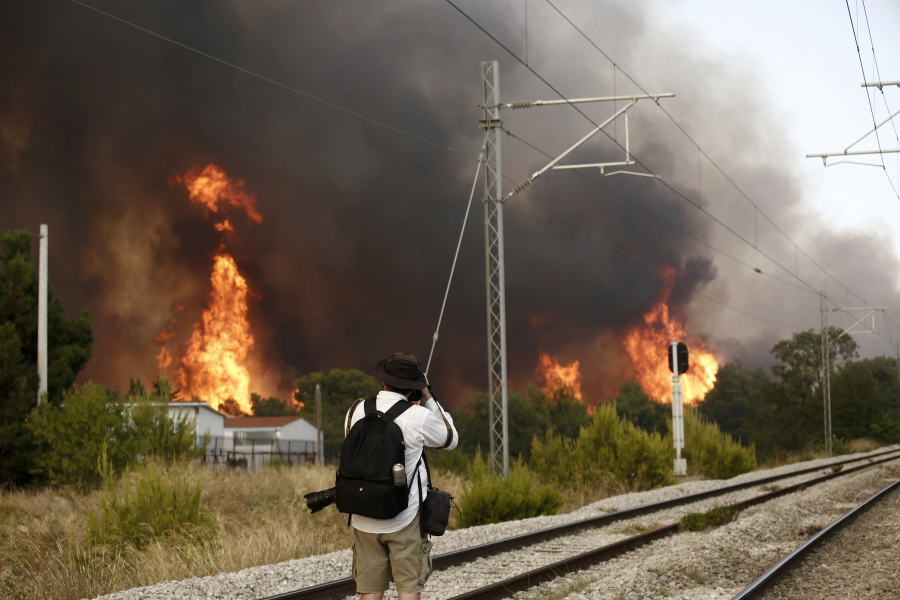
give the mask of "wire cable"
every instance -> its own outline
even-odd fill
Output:
[[[687,133],[681,125],[660,105],[663,111],[682,132],[703,154],[742,196],[753,206],[755,211],[760,214],[786,239],[813,264],[821,270],[827,279],[831,279],[861,301],[866,301],[836,278],[804,251],[770,218],[752,201],[749,197]],[[813,291],[817,289],[758,247],[759,244],[750,242],[716,217],[700,207],[684,194],[665,181],[659,180],[663,185],[696,209],[700,211],[743,242],[756,250],[788,274]],[[451,0],[444,0],[546,85],[562,99],[568,102],[568,98],[532,67],[525,64],[521,58],[459,7]],[[597,123],[582,111],[576,104],[568,103],[571,107],[596,127]],[[565,17],[584,37],[608,59],[607,55],[569,19]],[[652,174],[651,170],[631,152],[631,158],[648,172]],[[607,131],[601,130],[614,144],[625,150]],[[626,76],[647,95],[647,91],[626,74]],[[559,13],[563,14],[549,0],[545,0]]]
[[[867,9],[865,4],[865,0],[862,3],[872,52],[874,72],[877,80],[881,82],[880,70],[878,66],[876,53],[874,47],[874,41],[867,13]],[[892,117],[891,122],[892,128],[895,134],[895,139],[900,149],[900,137],[897,130],[895,122]],[[892,114],[882,87],[879,90],[886,109],[888,114]],[[884,155],[881,154],[883,168],[890,181],[884,162]]]
[[[677,232],[757,273],[771,278],[779,282],[807,293],[819,295],[813,290],[779,278],[772,274],[764,271],[723,250],[718,248],[659,216],[629,199],[616,193],[595,180],[578,171],[574,173],[584,180],[604,191],[611,196],[625,203],[646,214],[658,222],[663,224]],[[502,126],[501,130],[508,135],[548,158],[553,158],[553,156]]]
[[[68,0],[71,2],[150,35],[170,43],[263,81],[308,99],[367,122],[441,149],[475,160],[477,157],[470,156],[451,148],[367,116],[339,105],[315,96],[283,83],[222,59],[172,39],[89,5],[77,0]]]
[[[883,152],[878,131],[878,126],[871,97],[867,87],[866,92],[867,98],[873,122],[874,131],[879,151],[882,167],[894,193],[900,200],[900,193],[894,185],[887,172],[884,162]],[[858,56],[864,83],[868,83],[861,55],[857,33],[857,28],[853,20],[852,12],[849,6],[849,0],[845,0]],[[874,44],[873,46],[873,57],[874,55]],[[870,42],[871,40],[871,30],[870,33]]]
[[[454,256],[450,273],[438,320],[436,329],[433,335],[433,340],[431,349],[425,371],[427,375],[433,355],[440,328],[455,269],[469,214],[482,163],[485,157],[485,149],[487,141],[487,129],[485,131],[476,169],[469,200],[467,206],[461,231]]]
[[[590,233],[595,237],[615,250],[655,273],[659,269],[647,263],[640,258],[618,246],[602,235],[587,226],[582,222],[572,217],[558,208],[552,203],[545,203],[550,209],[578,227]],[[770,324],[798,331],[800,328],[774,321],[748,313],[744,311],[724,303],[699,291],[694,291],[695,294],[723,307],[753,319]]]

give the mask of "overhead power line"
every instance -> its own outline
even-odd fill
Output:
[[[884,163],[883,151],[878,130],[873,103],[868,89],[866,89],[866,93],[872,119],[874,130],[879,152],[879,156],[881,160],[881,165],[895,195],[900,199],[900,194],[887,173],[886,167]],[[858,56],[864,83],[868,83],[861,55],[857,33],[857,28],[853,20],[852,12],[849,6],[849,0],[845,0]],[[874,58],[874,44],[872,41],[873,56]],[[870,40],[871,42],[871,30],[869,30]]]
[[[757,214],[762,216],[767,221],[800,253],[826,276],[862,302],[868,302],[836,278],[806,252],[772,220],[702,148],[661,105],[660,109],[698,150],[719,172],[751,205]],[[812,291],[817,291],[815,287],[805,281],[789,268],[758,247],[758,243],[750,241],[694,202],[690,198],[667,182],[661,181],[664,186],[711,219],[769,260]],[[567,97],[532,67],[524,63],[521,58],[451,0],[444,0],[547,86],[563,100]],[[549,0],[544,0],[552,7],[592,45],[645,94],[650,93],[619,66],[594,42]],[[598,125],[576,105],[569,103],[570,107],[595,126]],[[653,172],[631,152],[632,158],[648,172]],[[614,144],[624,149],[606,130],[602,131]]]
[[[349,115],[441,149],[475,160],[478,158],[466,154],[392,125],[388,124],[308,93],[220,58],[155,32],[77,0],[69,0],[69,1],[133,28],[209,59],[298,95]]]

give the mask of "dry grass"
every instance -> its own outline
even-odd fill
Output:
[[[334,470],[318,470],[312,467],[275,468],[252,474],[241,471],[217,472],[207,468],[181,465],[173,469],[187,469],[192,481],[202,485],[204,501],[218,517],[218,535],[213,543],[202,544],[183,539],[153,545],[141,552],[131,549],[101,547],[90,549],[85,545],[85,515],[99,508],[99,493],[81,494],[68,490],[4,491],[0,496],[0,597],[21,599],[54,598],[74,600],[163,581],[239,570],[247,567],[273,563],[348,547],[350,539],[345,517],[332,508],[312,516],[304,504],[303,493],[333,486]],[[125,486],[133,473],[122,479]]]
[[[870,452],[886,445],[871,439],[861,438],[863,439],[856,439],[848,441],[846,445],[851,449],[853,453]]]
[[[828,454],[823,451],[815,451],[808,450],[799,452],[787,454],[779,454],[759,466],[758,470],[763,470],[813,460],[825,458],[829,458]],[[870,452],[886,445],[870,439],[862,438],[846,441],[845,445],[853,453]]]
[[[218,533],[214,543],[204,544],[181,539],[153,544],[143,551],[109,547],[88,548],[85,542],[87,512],[99,510],[100,493],[82,494],[69,489],[9,490],[0,491],[0,598],[78,600],[129,588],[263,565],[348,548],[351,537],[346,518],[332,506],[313,516],[306,507],[304,493],[334,486],[334,470],[302,466],[270,469],[250,474],[242,470],[216,471],[208,468],[179,465],[169,469],[186,470],[193,483],[202,486],[204,503],[217,514]],[[433,472],[434,484],[457,498],[462,494],[463,478],[445,471]],[[124,476],[119,486],[128,485],[138,474],[134,471]],[[455,526],[455,510],[450,525]]]

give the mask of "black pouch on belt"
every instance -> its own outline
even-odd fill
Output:
[[[435,536],[443,535],[448,525],[453,502],[453,498],[448,492],[437,489],[431,485],[430,471],[423,448],[422,460],[425,464],[427,476],[427,493],[424,499],[420,498],[420,523],[422,531],[427,534]]]
[[[431,535],[440,536],[444,534],[449,521],[453,497],[447,492],[433,487],[429,487],[428,491],[421,510],[422,527],[425,532]]]

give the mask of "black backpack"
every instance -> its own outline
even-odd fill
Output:
[[[409,481],[404,485],[394,485],[392,474],[393,464],[405,465],[405,446],[402,431],[393,420],[413,405],[406,401],[398,401],[385,413],[376,410],[376,398],[367,398],[364,402],[365,417],[350,428],[342,447],[339,469],[336,476],[336,504],[339,512],[379,519],[391,519],[408,507]],[[349,426],[360,400],[353,405],[347,420]]]

